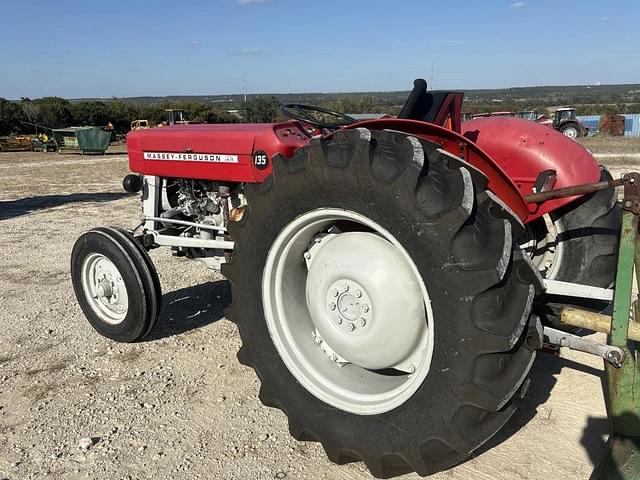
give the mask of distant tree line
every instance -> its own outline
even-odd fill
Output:
[[[0,97],[0,136],[19,133],[33,133],[35,129],[34,124],[52,128],[61,128],[71,126],[105,126],[110,122],[118,133],[128,133],[132,121],[138,119],[146,119],[153,125],[163,122],[167,116],[165,109],[184,109],[186,119],[200,123],[231,123],[240,121],[238,117],[230,114],[224,110],[199,102],[162,102],[154,104],[144,104],[132,103],[117,99],[102,101],[82,101],[72,102],[59,97],[46,97],[33,100],[24,97],[19,101],[10,101]]]
[[[36,125],[52,128],[62,128],[72,126],[104,126],[111,123],[119,134],[129,132],[132,120],[145,119],[153,126],[166,120],[166,109],[183,109],[185,118],[196,123],[234,123],[238,122],[261,123],[280,121],[285,119],[280,110],[280,101],[274,96],[252,96],[238,108],[235,104],[213,104],[200,101],[162,101],[154,103],[133,102],[120,99],[113,99],[101,101],[71,101],[58,97],[45,97],[37,99],[23,98],[19,101],[10,101],[0,97],[0,135],[21,134],[33,133]],[[320,106],[344,113],[390,112],[396,114],[400,107],[376,102],[373,96],[353,96],[316,103]],[[233,107],[238,110],[236,115],[227,112]]]
[[[71,101],[58,97],[47,97],[36,99],[23,98],[18,101],[10,101],[0,97],[0,135],[31,133],[35,131],[34,124],[52,128],[89,125],[104,126],[111,122],[118,134],[128,133],[132,120],[145,119],[153,126],[166,120],[166,109],[183,109],[187,120],[199,123],[227,123],[244,122],[259,123],[279,121],[285,119],[280,110],[280,103],[296,102],[312,104],[342,113],[385,113],[393,115],[398,113],[408,93],[398,92],[382,92],[367,94],[300,94],[299,99],[292,94],[273,96],[250,96],[247,102],[240,103],[237,99],[226,102],[208,101],[201,98],[169,101],[155,98],[153,102],[139,100],[135,101],[119,99],[80,101]],[[517,96],[509,90],[501,97],[496,98],[496,91],[472,91],[464,98],[463,111],[472,113],[504,111],[523,111],[534,110],[544,114],[551,105],[575,106],[579,115],[614,113],[640,113],[640,103],[615,90],[610,92],[611,103],[598,103],[581,91],[584,103],[564,101],[572,99],[563,92],[569,87],[562,87],[561,94],[540,89],[529,89],[537,95],[522,98],[523,92],[519,91]],[[583,90],[590,94],[591,90]]]

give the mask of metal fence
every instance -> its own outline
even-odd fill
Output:
[[[640,113],[637,114],[624,114],[625,121],[624,136],[631,136],[640,137]],[[585,115],[576,117],[589,128],[589,135],[591,136],[595,134],[598,129],[600,120],[600,115]]]

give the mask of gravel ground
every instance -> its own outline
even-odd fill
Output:
[[[85,321],[73,294],[69,273],[69,255],[74,241],[82,231],[98,225],[134,226],[138,220],[139,199],[122,193],[120,181],[127,172],[126,155],[117,152],[102,157],[35,153],[0,153],[0,231],[0,479],[132,479],[161,478],[202,479],[269,478],[320,479],[371,479],[363,465],[333,466],[316,443],[297,442],[288,435],[286,417],[279,411],[261,406],[257,396],[259,383],[252,370],[239,364],[235,356],[240,342],[236,327],[224,318],[223,309],[230,301],[230,287],[221,275],[207,270],[199,263],[172,257],[166,248],[152,251],[164,292],[162,316],[150,337],[133,345],[117,344],[97,335]],[[435,479],[513,479],[586,478],[603,451],[607,425],[601,388],[602,362],[588,356],[564,351],[561,358],[539,355],[534,367],[532,387],[519,412],[505,428],[468,463],[431,477]],[[629,158],[614,163],[616,172],[629,169]],[[612,152],[610,144],[599,151]]]

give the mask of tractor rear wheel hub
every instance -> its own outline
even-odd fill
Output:
[[[412,270],[398,249],[379,235],[366,232],[352,232],[326,236],[313,248],[308,273],[306,291],[307,306],[318,333],[331,350],[350,363],[369,369],[392,368],[410,356],[426,328],[424,301],[419,285]]]
[[[329,317],[344,328],[347,332],[352,332],[358,327],[364,328],[373,315],[370,305],[371,301],[365,289],[355,281],[345,279],[336,281],[327,293],[327,299],[328,313]]]

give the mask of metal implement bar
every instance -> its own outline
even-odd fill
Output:
[[[583,184],[535,193],[524,196],[524,200],[528,203],[539,203],[550,200],[590,193],[617,187],[624,185],[625,179],[623,178],[607,181]]]
[[[553,280],[548,280],[544,279],[545,294],[583,298],[608,301],[613,301],[614,290],[575,283]]]
[[[573,307],[564,307],[561,312],[560,319],[561,323],[594,331],[609,334],[611,333],[612,316],[593,312]],[[629,340],[640,342],[640,323],[636,322],[629,322],[628,335]]]

